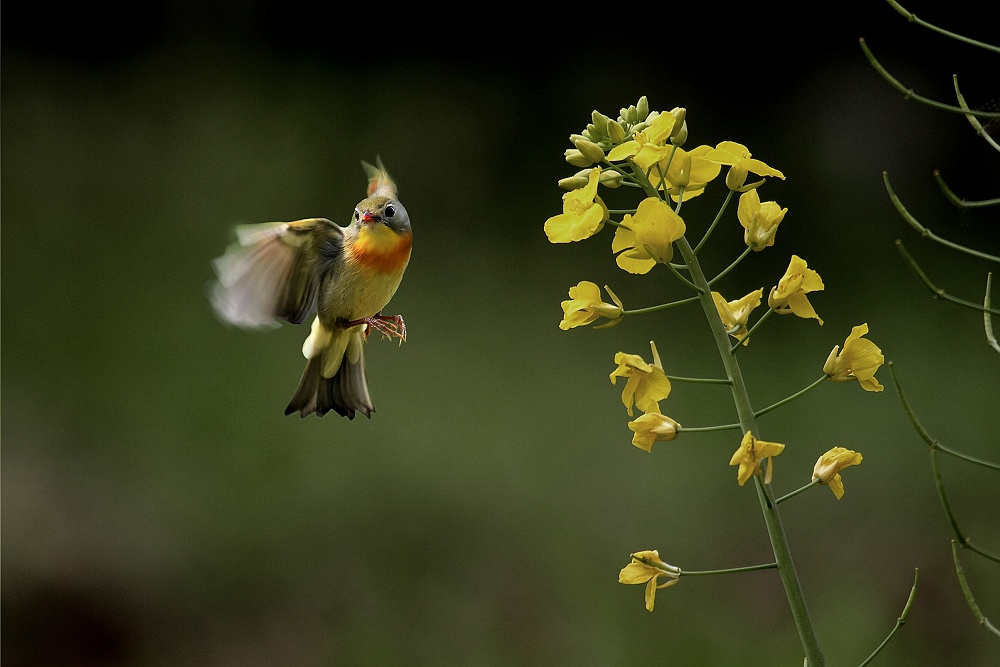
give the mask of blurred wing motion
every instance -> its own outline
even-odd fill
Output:
[[[277,319],[299,324],[316,312],[321,270],[328,266],[341,254],[343,245],[343,229],[325,218],[312,218],[286,223],[271,223],[244,225],[237,228],[238,241],[213,263],[219,281],[212,288],[211,301],[219,317],[225,321],[244,328],[274,327],[278,324]]]

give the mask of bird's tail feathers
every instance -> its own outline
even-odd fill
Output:
[[[335,344],[309,359],[296,392],[285,410],[286,415],[298,412],[303,418],[315,412],[320,417],[332,410],[353,420],[357,411],[370,418],[375,409],[368,388],[364,365],[363,341],[362,332],[358,329],[344,332],[347,337],[346,344]]]

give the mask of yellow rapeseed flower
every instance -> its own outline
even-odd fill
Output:
[[[739,465],[738,472],[738,482],[741,487],[754,475],[760,475],[762,471],[760,465],[762,460],[768,459],[768,469],[764,482],[770,484],[773,464],[770,459],[781,453],[785,445],[777,443],[767,442],[757,439],[747,430],[739,447],[732,457],[729,465]]]
[[[669,156],[652,167],[649,173],[649,180],[653,185],[669,194],[674,202],[678,202],[682,197],[686,201],[703,193],[705,186],[719,175],[722,167],[719,163],[709,160],[705,157],[713,148],[703,144],[687,152],[678,146]]]
[[[619,578],[619,583],[626,584],[646,584],[645,593],[645,606],[648,611],[653,612],[656,590],[668,587],[677,583],[681,574],[681,570],[674,566],[669,565],[661,561],[656,550],[647,550],[631,554],[631,562],[620,571]],[[657,583],[659,577],[666,577],[670,579],[661,585]]]
[[[672,419],[657,412],[649,412],[628,423],[629,429],[635,432],[631,444],[650,453],[654,442],[659,441],[667,441],[677,439],[679,423]]]
[[[648,197],[640,203],[634,216],[627,214],[616,231],[612,245],[613,252],[618,254],[615,261],[622,269],[634,274],[644,274],[650,271],[657,262],[666,263],[673,258],[673,243],[684,235],[686,228],[683,219],[666,203],[656,197]]]
[[[618,367],[610,374],[611,383],[616,384],[617,377],[626,377],[627,381],[622,394],[622,401],[626,408],[629,416],[633,416],[633,404],[646,413],[659,411],[658,402],[668,397],[671,390],[671,385],[662,368],[655,345],[651,341],[654,363],[650,365],[639,356],[622,352],[616,353],[614,360]]]
[[[562,301],[561,305],[564,315],[559,325],[560,329],[567,330],[571,328],[587,325],[602,317],[606,318],[610,321],[594,328],[603,328],[612,326],[619,323],[623,317],[623,306],[621,302],[608,286],[604,287],[615,304],[610,304],[602,301],[599,287],[595,283],[588,281],[580,281],[577,285],[569,289],[569,300]]]
[[[787,212],[788,208],[780,208],[776,202],[772,201],[761,202],[756,189],[752,189],[740,196],[738,207],[738,218],[745,231],[745,243],[753,250],[758,252],[774,244],[774,238],[778,226]]]
[[[718,313],[728,333],[738,340],[742,340],[748,332],[747,326],[749,316],[753,310],[760,305],[763,292],[762,288],[750,293],[738,300],[727,302],[723,296],[717,292],[712,293]],[[748,340],[743,344],[748,344]]]
[[[841,447],[834,447],[822,455],[816,462],[812,476],[813,480],[819,480],[821,484],[828,485],[838,500],[844,496],[844,489],[840,471],[847,467],[860,464],[864,458],[860,453]]]
[[[794,314],[799,317],[817,319],[822,326],[823,321],[814,310],[806,295],[811,292],[824,290],[824,285],[822,279],[816,271],[807,267],[807,263],[797,255],[793,255],[785,274],[780,280],[777,286],[770,290],[768,302],[769,306],[779,314]]]
[[[609,215],[607,208],[597,193],[601,170],[598,166],[590,171],[587,184],[583,187],[563,194],[563,213],[549,218],[544,225],[544,230],[551,243],[564,243],[583,240],[592,236],[601,230]]]
[[[610,162],[616,162],[631,158],[645,170],[649,165],[659,161],[671,150],[672,146],[667,143],[676,122],[674,116],[669,113],[661,113],[651,120],[646,128],[634,134],[632,139],[614,147],[608,154],[606,159]]]
[[[884,362],[884,357],[879,347],[872,342],[862,337],[868,333],[867,323],[854,327],[845,342],[842,352],[838,353],[839,346],[834,346],[822,370],[834,381],[840,382],[858,380],[863,389],[874,392],[881,392],[884,388],[874,376]]]
[[[737,191],[744,186],[748,173],[753,173],[762,176],[772,176],[784,179],[784,174],[759,160],[751,157],[751,152],[743,145],[729,140],[718,143],[715,149],[706,154],[706,158],[722,165],[730,165],[730,170],[726,178],[727,186],[732,190]]]

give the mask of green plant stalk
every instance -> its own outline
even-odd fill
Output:
[[[809,667],[820,667],[825,664],[808,611],[801,585],[796,572],[776,504],[758,475],[754,476],[755,485],[780,576]],[[758,434],[753,411],[739,365],[730,348],[728,337],[711,294],[709,285],[695,253],[686,238],[682,236],[676,244],[689,268],[689,274],[694,285],[700,289],[698,298],[706,315],[716,345],[730,381],[732,392],[742,430]]]

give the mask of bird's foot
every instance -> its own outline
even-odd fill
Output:
[[[373,329],[382,334],[384,338],[399,338],[400,344],[406,340],[406,327],[402,315],[385,316],[380,313],[373,316],[347,322],[343,324],[344,328],[348,328],[362,324],[366,324],[364,335],[366,339]]]

